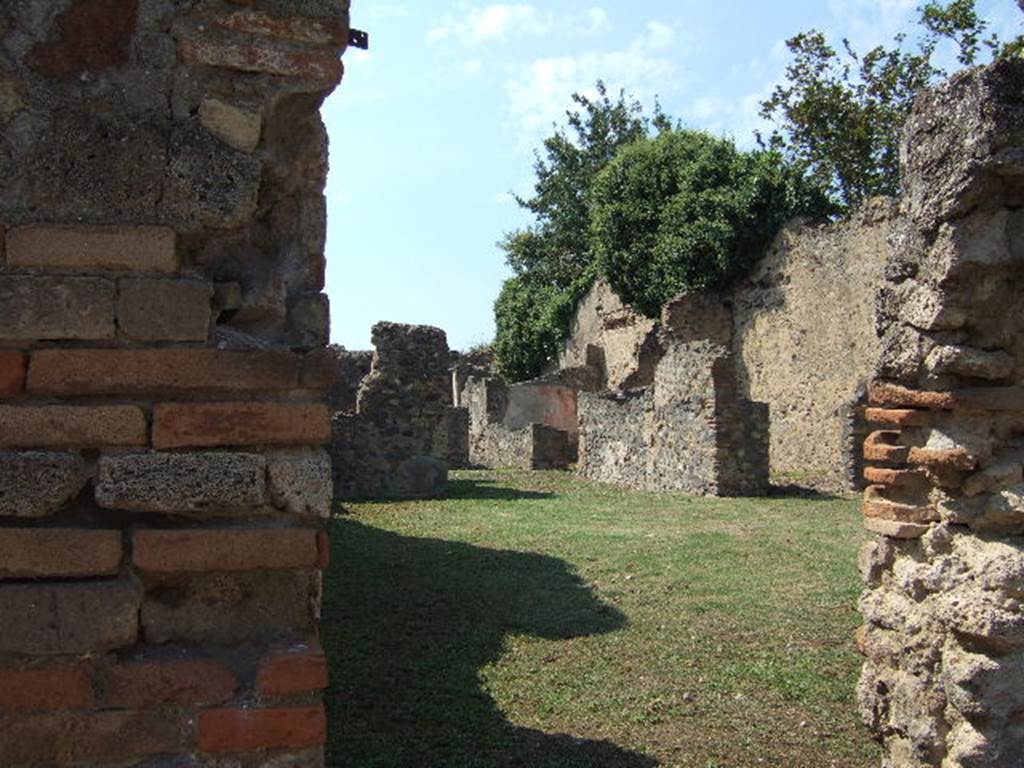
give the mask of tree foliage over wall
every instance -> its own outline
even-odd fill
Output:
[[[839,50],[816,29],[801,33],[786,41],[793,58],[786,71],[786,79],[761,106],[761,115],[780,126],[765,142],[806,168],[808,174],[828,189],[836,203],[849,209],[871,196],[899,194],[899,136],[917,93],[948,74],[935,63],[937,49],[943,41],[952,42],[960,66],[979,64],[984,52],[991,57],[1019,53],[1024,42],[1021,38],[1003,44],[996,35],[987,33],[987,23],[977,13],[974,0],[953,0],[947,3],[930,2],[918,8],[919,22],[911,49],[907,34],[898,34],[890,46],[878,46],[861,56],[845,38]]]
[[[600,82],[595,99],[575,93],[566,126],[547,138],[536,158],[534,195],[516,201],[534,216],[533,226],[507,234],[500,245],[513,272],[495,305],[497,362],[503,375],[514,381],[535,377],[556,357],[568,333],[574,305],[601,274],[625,301],[655,317],[661,304],[681,292],[720,286],[745,271],[763,251],[782,223],[792,216],[842,213],[874,195],[899,194],[899,135],[917,92],[947,74],[934,62],[943,43],[951,44],[960,65],[970,66],[988,57],[1021,54],[1024,37],[1006,44],[990,33],[973,0],[932,1],[918,8],[919,25],[912,38],[904,34],[861,55],[845,39],[838,50],[817,30],[800,33],[787,42],[792,55],[785,80],[762,105],[762,115],[779,126],[756,153],[740,152],[730,141],[676,127],[657,105],[651,118],[644,116],[640,104],[621,93],[613,100]]]
[[[656,104],[652,118],[645,117],[641,105],[620,92],[616,99],[610,98],[603,83],[597,83],[597,97],[573,94],[575,109],[567,113],[567,127],[558,129],[543,142],[543,152],[536,155],[534,196],[517,199],[518,204],[536,217],[533,226],[507,234],[500,245],[515,276],[507,280],[495,305],[496,332],[495,349],[500,371],[513,382],[537,376],[548,362],[554,360],[566,335],[575,303],[594,281],[594,256],[589,235],[591,192],[596,175],[613,159],[620,148],[672,127]]]
[[[719,287],[746,271],[756,258],[762,254],[783,223],[797,215],[822,215],[831,211],[826,196],[775,151],[742,152],[730,141],[699,132],[679,130],[625,147],[597,178],[593,191],[592,238],[600,269],[620,298],[651,317],[657,316],[662,305],[681,292]]]

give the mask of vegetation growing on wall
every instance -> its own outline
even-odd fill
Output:
[[[625,147],[597,178],[592,193],[591,239],[599,269],[619,296],[643,313],[656,318],[662,305],[681,292],[718,287],[743,273],[764,250],[784,222],[796,215],[820,215],[829,212],[827,197],[776,151],[742,152],[731,141],[696,131],[678,130]]]
[[[960,66],[979,64],[985,52],[992,58],[1019,53],[1024,47],[1024,37],[1004,44],[995,34],[987,34],[987,24],[977,13],[974,0],[954,0],[948,3],[930,2],[919,8],[919,25],[912,36],[917,46],[908,51],[908,34],[898,34],[890,46],[878,46],[861,56],[845,38],[839,51],[817,29],[801,33],[786,41],[793,58],[786,71],[786,79],[761,106],[761,116],[776,122],[779,128],[764,142],[787,155],[830,192],[836,204],[850,209],[874,194],[896,196],[899,192],[899,143],[902,127],[918,92],[948,75],[936,62],[936,53],[942,41],[952,41]]]

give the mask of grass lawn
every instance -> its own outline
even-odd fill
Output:
[[[881,758],[856,719],[853,693],[860,662],[852,643],[859,585],[854,562],[862,534],[856,501],[824,498],[707,499],[629,492],[586,483],[568,473],[457,472],[448,498],[436,501],[349,504],[331,521],[332,567],[326,578],[322,637],[331,662],[329,767],[334,768],[737,768],[748,766],[875,768]]]

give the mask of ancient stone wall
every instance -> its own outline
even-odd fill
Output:
[[[460,399],[469,411],[469,462],[478,466],[530,469],[564,469],[576,460],[577,439],[576,391],[568,387],[529,383],[508,385],[499,377],[479,378],[471,375],[463,388]]]
[[[560,370],[591,370],[592,374],[581,379],[579,388],[585,391],[622,390],[648,385],[653,381],[654,367],[661,355],[655,321],[640,314],[624,303],[606,282],[599,280],[578,303],[571,324],[569,337],[559,357],[558,366]]]
[[[733,310],[735,353],[739,361],[740,387],[749,399],[768,403],[771,409],[771,469],[779,481],[834,491],[860,488],[856,462],[860,447],[856,405],[861,405],[869,374],[881,349],[874,325],[876,298],[883,285],[885,264],[890,253],[888,241],[895,217],[895,203],[880,197],[867,203],[851,220],[838,223],[791,222],[778,236],[769,251],[748,277],[729,291],[726,300]]]
[[[348,36],[347,3],[326,0],[181,3],[173,0],[20,0],[0,6],[0,549],[0,763],[4,768],[150,766],[322,766],[326,721],[319,691],[326,685],[326,664],[318,643],[320,576],[328,548],[319,523],[330,509],[329,413],[323,399],[332,374],[321,353],[327,337],[327,301],[323,290],[326,142],[318,105],[342,78],[340,55]]]
[[[328,349],[337,371],[336,380],[328,392],[328,402],[333,412],[351,413],[356,411],[360,386],[371,371],[373,356],[373,351],[351,351],[339,346],[333,345]]]
[[[464,440],[458,432],[466,417],[450,407],[451,391],[449,374],[450,356],[445,333],[438,328],[382,322],[372,328],[372,340],[375,347],[370,372],[360,383],[355,411],[334,413],[331,452],[336,470],[334,481],[335,495],[338,499],[431,497],[442,493],[446,485],[449,457],[459,465],[466,463],[460,454]]]
[[[864,500],[865,526],[877,535],[861,552],[866,589],[860,605],[867,621],[858,638],[866,658],[858,694],[865,721],[886,747],[886,765],[896,768],[1020,767],[1024,748],[1024,519],[1024,312],[1020,301],[1024,287],[1024,62],[1017,59],[955,77],[951,82],[919,98],[904,134],[904,197],[878,320],[884,343],[866,417],[877,429],[864,444],[869,486]]]
[[[836,223],[795,221],[784,228],[751,274],[725,292],[708,294],[665,305],[668,326],[680,312],[708,338],[717,338],[729,347],[736,359],[737,385],[745,399],[768,403],[771,412],[770,449],[771,470],[778,481],[838,492],[861,487],[861,445],[865,431],[861,417],[867,377],[881,349],[874,328],[876,299],[882,287],[895,213],[893,202],[880,198],[871,201],[849,221]],[[621,390],[652,384],[656,365],[666,352],[654,323],[624,306],[607,285],[599,282],[577,307],[570,338],[561,359],[561,379],[583,391]]]
[[[768,406],[743,399],[738,392],[735,359],[729,350],[729,316],[715,297],[689,296],[667,305],[663,313],[660,346],[664,351],[655,369],[651,387],[617,392],[581,393],[579,403],[580,433],[578,470],[586,478],[643,490],[671,490],[710,495],[761,495],[768,491]]]

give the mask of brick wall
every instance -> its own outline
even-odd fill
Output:
[[[328,334],[323,286],[326,145],[317,107],[342,76],[339,57],[347,37],[346,4],[321,0],[177,3],[172,0],[29,0],[0,8],[0,174],[0,724],[0,764],[6,768],[148,766],[320,767],[327,723],[319,692],[326,686],[326,664],[318,642],[320,572],[326,565],[327,542],[319,527],[330,509],[329,412],[324,400],[332,376],[321,355]]]
[[[962,74],[918,100],[904,136],[904,200],[878,317],[884,340],[866,415],[874,430],[863,446],[869,484],[864,499],[865,527],[875,535],[860,554],[866,588],[860,604],[866,621],[857,638],[866,659],[858,693],[864,720],[886,748],[886,764],[898,768],[1019,767],[1024,753],[1024,612],[1020,603],[1024,590],[1024,341],[1024,318],[1018,308],[1024,287],[1024,145],[1020,128],[1024,119],[1024,59]]]

